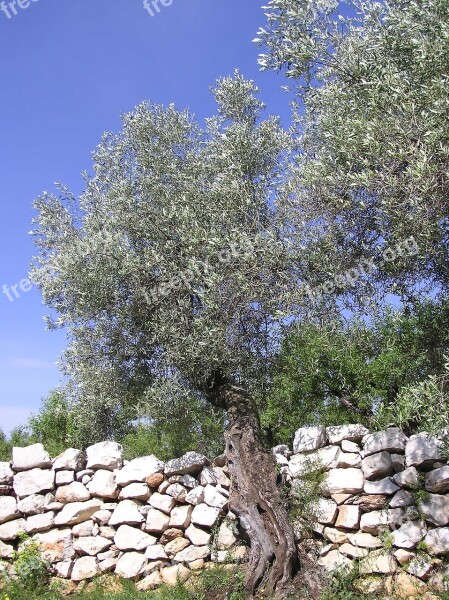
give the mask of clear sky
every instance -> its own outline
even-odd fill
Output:
[[[141,0],[19,0],[24,7],[0,11],[0,198],[2,205],[0,224],[0,292],[7,284],[11,301],[6,293],[0,293],[0,428],[8,432],[13,426],[24,423],[50,389],[58,384],[60,377],[55,363],[66,345],[64,333],[46,331],[42,317],[46,311],[36,290],[23,291],[12,286],[20,284],[27,290],[26,279],[34,249],[29,234],[33,216],[32,201],[43,190],[52,191],[54,181],[64,181],[76,194],[82,190],[80,172],[91,169],[91,152],[97,144],[103,131],[116,131],[120,126],[119,115],[130,110],[144,99],[166,104],[174,101],[178,108],[189,106],[201,119],[214,113],[214,102],[208,90],[217,77],[230,74],[236,66],[244,75],[257,81],[269,112],[282,115],[284,125],[289,126],[288,97],[279,89],[284,82],[281,76],[257,72],[257,48],[251,43],[259,26],[264,25],[263,0],[173,0],[152,17],[144,8]]]

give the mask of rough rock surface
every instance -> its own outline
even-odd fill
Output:
[[[304,427],[297,430],[294,437],[293,448],[294,453],[298,453],[316,450],[326,445],[327,439],[326,428],[318,426],[316,427]]]
[[[421,468],[427,468],[432,466],[437,462],[443,459],[443,454],[441,442],[436,438],[426,433],[422,433],[411,436],[405,450],[406,462],[407,467],[413,466]]]
[[[101,442],[88,447],[86,450],[87,460],[87,469],[104,469],[109,470],[120,469],[123,464],[123,447],[119,444],[115,442],[111,442]]]
[[[13,485],[14,490],[18,497],[22,498],[30,495],[53,490],[54,486],[55,476],[54,471],[47,469],[33,468],[33,469],[17,473],[14,477]]]
[[[168,478],[173,475],[194,474],[199,473],[203,467],[209,463],[208,459],[204,456],[196,452],[189,452],[179,458],[175,459],[168,462],[165,467],[165,474]]]
[[[37,468],[42,469],[46,469],[51,468],[52,462],[48,454],[45,450],[42,444],[38,443],[25,447],[14,447],[12,451],[12,466],[15,472],[26,471]]]

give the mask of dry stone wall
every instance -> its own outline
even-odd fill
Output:
[[[424,432],[408,437],[396,426],[374,434],[361,425],[346,425],[335,427],[311,427],[299,429],[294,436],[293,453],[285,445],[273,449],[281,471],[292,486],[293,494],[304,485],[312,470],[322,474],[322,495],[313,502],[311,523],[297,523],[296,532],[298,543],[307,545],[316,552],[319,564],[328,571],[356,566],[361,576],[360,585],[365,592],[389,591],[393,593],[395,585],[406,591],[417,591],[432,588],[439,591],[445,590],[449,576],[446,560],[449,552],[449,468],[447,464],[445,444],[449,438],[444,434],[439,439]]]
[[[89,447],[85,452],[70,448],[53,461],[41,444],[13,449],[12,463],[0,463],[0,569],[12,570],[10,561],[21,542],[24,533],[38,543],[44,559],[56,576],[78,582],[112,571],[124,578],[139,581],[138,587],[143,590],[151,589],[163,583],[172,584],[178,579],[187,580],[192,571],[198,570],[210,563],[244,558],[246,548],[238,543],[236,518],[228,509],[230,481],[226,464],[219,460],[212,465],[207,458],[192,451],[180,458],[164,463],[154,456],[141,457],[129,462],[123,460],[123,446],[113,442],[102,442]]]
[[[186,580],[194,572],[218,562],[245,559],[246,548],[240,539],[237,519],[229,509],[230,473],[223,457],[211,462],[195,451],[165,463],[152,455],[124,462],[122,446],[112,441],[89,446],[85,452],[71,448],[52,460],[41,444],[13,449],[12,463],[0,463],[0,570],[11,571],[13,554],[20,545],[23,532],[38,543],[42,554],[56,576],[78,582],[109,572],[137,581],[142,590]],[[291,451],[287,444],[273,449],[281,479],[290,487],[293,505],[314,471],[321,476],[320,493],[312,499],[307,516],[295,520],[294,527],[299,550],[313,555],[324,571],[358,566],[361,589],[368,592],[385,591],[393,593],[398,582],[405,590],[443,590],[449,577],[446,559],[449,554],[449,472],[443,440],[424,433],[408,437],[396,427],[372,434],[364,426],[355,424],[335,427],[308,427],[297,430]]]

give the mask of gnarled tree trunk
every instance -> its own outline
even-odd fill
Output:
[[[282,598],[298,567],[298,557],[292,528],[289,522],[287,512],[281,500],[280,493],[276,483],[276,466],[274,456],[263,447],[258,411],[254,401],[242,388],[223,382],[213,389],[213,397],[208,398],[216,404],[226,408],[229,419],[229,426],[225,435],[226,445],[226,453],[232,479],[230,499],[231,510],[239,517],[241,525],[246,531],[250,541],[249,571],[246,582],[247,588],[254,592],[261,583],[270,590],[276,590],[276,597]]]

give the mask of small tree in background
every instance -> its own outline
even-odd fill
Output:
[[[289,440],[297,428],[306,425],[336,425],[346,423],[361,422],[371,428],[385,427],[394,422],[410,433],[441,428],[441,420],[435,419],[436,402],[426,404],[425,397],[418,401],[419,390],[428,394],[436,389],[429,377],[435,378],[440,383],[439,402],[444,395],[447,377],[445,365],[449,349],[449,303],[444,300],[426,302],[415,306],[413,310],[381,309],[369,323],[357,318],[335,320],[330,323],[310,323],[292,331],[285,339],[275,369],[273,388],[262,408],[262,425],[270,432],[272,445]]]

